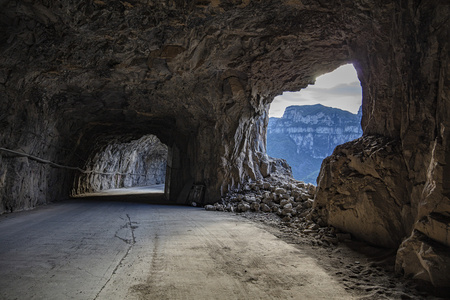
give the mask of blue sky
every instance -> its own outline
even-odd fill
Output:
[[[360,83],[357,77],[356,71],[352,64],[346,64],[327,74],[317,77],[314,85],[310,85],[303,90],[294,92],[288,91],[274,98],[270,108],[269,117],[281,117],[286,107],[293,105],[306,105],[321,104],[326,106],[338,108],[349,111],[356,114],[361,104],[362,99],[362,95]]]

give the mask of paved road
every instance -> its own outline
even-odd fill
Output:
[[[209,212],[199,208],[114,201],[106,201],[104,196],[102,201],[91,199],[79,199],[48,206],[31,211],[0,216],[0,299],[258,299],[351,299],[350,295],[319,267],[314,260],[301,251],[282,241],[244,218],[227,213]]]
[[[164,189],[165,185],[163,184],[159,184],[157,185],[137,187],[124,188],[116,189],[112,189],[104,190],[92,193],[87,193],[75,196],[78,198],[80,197],[103,196],[112,196],[131,195],[154,194],[160,194],[164,192]]]

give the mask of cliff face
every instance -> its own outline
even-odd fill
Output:
[[[271,156],[284,158],[291,165],[293,174],[296,179],[311,183],[316,183],[316,179],[319,173],[321,164],[323,159],[331,154],[336,146],[360,137],[362,135],[361,122],[361,111],[356,115],[349,112],[338,109],[327,107],[319,104],[308,106],[293,106],[287,107],[282,118],[269,118],[267,134],[267,153]]]
[[[66,197],[72,189],[77,167],[82,168],[90,157],[118,138],[139,138],[152,133],[168,146],[167,181],[169,199],[185,199],[183,192],[195,183],[205,184],[205,200],[212,203],[227,191],[240,186],[249,179],[255,180],[268,175],[271,163],[267,156],[265,143],[268,105],[282,91],[303,89],[319,75],[333,70],[343,64],[352,62],[357,70],[363,91],[362,116],[363,139],[337,149],[322,166],[315,203],[316,213],[331,224],[370,240],[373,233],[385,245],[400,246],[397,264],[398,270],[440,286],[450,286],[449,272],[442,269],[450,264],[443,253],[448,253],[450,186],[450,105],[449,6],[447,0],[417,1],[349,1],[249,0],[186,1],[176,0],[148,1],[27,1],[7,0],[0,3],[0,212],[26,209]],[[375,215],[368,226],[362,211],[369,213],[374,206],[392,210],[380,224],[381,213]],[[353,203],[358,192],[363,202]],[[388,221],[397,224],[393,227],[387,225]],[[394,239],[388,236],[395,230]]]

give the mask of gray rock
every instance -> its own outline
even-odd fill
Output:
[[[256,198],[254,194],[249,194],[245,196],[244,199],[246,201],[250,203],[257,201],[256,200]]]
[[[275,192],[275,194],[279,195],[286,194],[286,189],[282,188],[276,188],[274,192]]]
[[[252,202],[254,203],[251,203],[250,207],[252,211],[259,211],[260,207],[260,204],[256,202]]]
[[[289,203],[291,203],[289,200],[285,199],[284,199],[280,201],[280,206],[284,207],[286,205]]]
[[[224,211],[224,206],[221,204],[216,203],[215,205],[214,203],[215,210],[220,211]]]
[[[280,214],[284,216],[291,215],[293,211],[293,209],[291,208],[284,208],[282,209]]]
[[[250,210],[250,205],[247,203],[239,203],[237,208],[238,212],[245,212]]]
[[[291,209],[291,211],[293,207],[291,203],[287,203],[284,205],[279,205],[283,207],[283,209]]]
[[[261,204],[261,208],[260,206],[261,211],[266,212],[270,212],[273,210],[266,204],[265,203]]]
[[[213,205],[206,205],[205,208],[205,210],[210,211],[215,211],[216,209],[217,208]]]

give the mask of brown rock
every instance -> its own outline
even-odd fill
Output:
[[[430,239],[425,235],[419,231],[415,230],[411,236],[402,243],[398,251],[396,259],[396,270],[407,276],[420,281],[423,283],[430,282],[436,287],[438,292],[447,293],[450,291],[450,253],[448,250],[448,246],[445,246]]]
[[[406,176],[406,167],[400,168],[405,165],[401,157],[398,142],[383,138],[365,136],[359,139],[337,147],[332,155],[324,160],[319,178],[319,185],[314,205],[314,209],[319,212],[327,223],[374,244],[389,247],[397,247],[411,227],[410,219],[402,217],[402,207],[408,207],[406,196],[407,192],[406,188],[399,188],[399,184]],[[380,164],[383,164],[383,168],[379,168]]]
[[[166,172],[167,198],[184,203],[193,184],[204,186],[204,198],[207,203],[216,203],[224,195],[248,182],[271,178],[275,172],[287,178],[292,174],[285,160],[267,158],[265,139],[269,105],[275,96],[287,90],[299,90],[315,80],[317,76],[348,62],[354,62],[363,89],[362,126],[365,138],[337,149],[332,157],[324,162],[320,175],[315,208],[323,219],[373,243],[396,248],[416,228],[448,248],[441,219],[449,217],[450,123],[449,7],[446,1],[389,1],[381,5],[375,1],[303,1],[304,5],[293,7],[291,1],[250,1],[246,6],[229,1],[203,2],[197,6],[188,1],[134,1],[132,6],[99,1],[92,6],[73,1],[25,1],[11,0],[0,3],[0,146],[0,190],[0,213],[26,209],[68,197],[79,168],[84,168],[87,160],[118,139],[137,139],[148,134],[156,135],[168,148]],[[400,265],[405,268],[419,263],[410,255],[405,255]],[[423,255],[413,242],[404,244],[405,252]],[[314,186],[306,186],[308,195],[314,194]]]
[[[262,210],[260,211],[267,212],[271,212],[272,210],[267,204],[263,203],[260,208]]]

